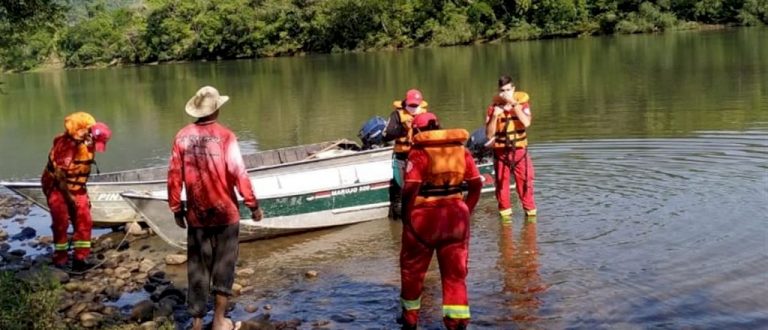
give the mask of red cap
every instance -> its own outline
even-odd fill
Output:
[[[439,126],[438,120],[435,114],[430,112],[425,112],[415,116],[412,123],[412,127],[417,129],[421,129],[429,126],[430,122],[434,122],[434,124]]]
[[[411,105],[412,106],[416,106],[420,105],[423,100],[423,96],[421,92],[416,89],[412,89],[407,91],[405,101],[405,106]]]
[[[104,152],[106,149],[106,145],[107,141],[111,138],[112,132],[106,124],[101,122],[96,122],[91,128],[91,133],[95,146],[95,151],[100,152]]]

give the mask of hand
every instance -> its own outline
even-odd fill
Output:
[[[176,223],[176,225],[180,227],[181,228],[186,228],[186,226],[184,214],[186,212],[182,211],[181,211],[174,213],[174,219]]]
[[[263,216],[263,210],[264,209],[258,208],[254,210],[251,210],[252,214],[251,218],[253,219],[251,220],[258,222],[262,220]]]
[[[494,106],[493,116],[497,117],[502,115],[504,113],[504,109],[500,106]]]
[[[407,118],[403,123],[404,126],[408,129],[409,129],[413,126],[412,125],[413,118]]]

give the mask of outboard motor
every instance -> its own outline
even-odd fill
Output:
[[[482,161],[486,157],[491,157],[491,149],[485,145],[488,141],[485,134],[485,129],[486,128],[482,127],[475,130],[471,133],[470,137],[467,142],[466,146],[473,156],[478,162]]]
[[[386,126],[386,120],[379,116],[375,116],[370,119],[363,125],[358,134],[358,136],[362,143],[362,149],[365,150],[376,148],[385,145],[383,138],[383,133]]]

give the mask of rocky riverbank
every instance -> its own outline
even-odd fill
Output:
[[[39,226],[37,230],[31,227],[3,225],[9,221],[16,223],[27,221],[32,205],[24,200],[13,196],[0,196],[0,273],[11,274],[14,279],[31,287],[36,283],[54,283],[46,288],[52,292],[48,302],[55,304],[54,323],[64,328],[137,329],[165,329],[184,328],[189,322],[190,318],[186,310],[186,288],[175,284],[166,271],[170,267],[175,273],[183,272],[186,255],[180,251],[163,251],[142,243],[148,234],[146,230],[137,235],[125,234],[121,232],[107,233],[93,239],[93,263],[97,266],[83,275],[51,267],[52,237]],[[230,310],[237,309],[250,318],[242,322],[242,329],[294,329],[301,325],[302,320],[280,321],[270,321],[270,305],[240,304],[237,297],[255,292],[255,288],[248,279],[256,273],[253,268],[238,268],[234,288],[235,296],[230,305]],[[15,227],[17,232],[5,231],[9,227]],[[134,299],[129,303],[125,301],[128,296]]]

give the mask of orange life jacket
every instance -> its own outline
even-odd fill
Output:
[[[470,135],[465,129],[447,129],[427,131],[416,134],[413,138],[414,147],[425,151],[428,156],[429,164],[427,168],[427,172],[423,177],[423,182],[415,203],[417,205],[424,202],[445,198],[462,198],[462,184],[464,180],[466,165],[464,145]]]
[[[495,140],[493,146],[495,148],[526,148],[528,144],[526,129],[521,120],[511,111],[509,112],[505,111],[503,115],[498,117],[496,123],[496,129]],[[514,97],[517,102],[525,105],[529,100],[528,94],[524,92],[515,92]],[[502,105],[495,102],[493,102],[497,105]]]
[[[409,128],[406,135],[395,140],[395,144],[393,150],[394,153],[407,153],[411,148],[412,144],[413,130]],[[404,108],[401,101],[394,101],[393,104],[399,116],[400,123],[404,123],[409,120],[413,119],[414,115],[412,115],[406,110]],[[427,112],[428,103],[426,101],[422,101],[420,105],[423,112]]]
[[[396,153],[407,153],[411,148],[412,144],[411,140],[412,140],[413,131],[412,128],[409,128],[406,135],[395,140],[395,144],[393,150]],[[413,116],[407,111],[403,109],[397,109],[401,124],[402,123],[413,119]]]
[[[77,144],[77,152],[70,163],[68,165],[58,167],[64,172],[67,188],[70,192],[78,192],[85,189],[85,185],[91,172],[91,167],[94,162],[94,154],[86,144],[81,142]],[[47,168],[51,175],[55,176],[56,165],[55,164],[55,157],[53,149],[49,155],[49,160]]]

